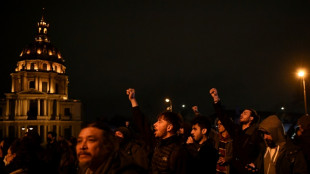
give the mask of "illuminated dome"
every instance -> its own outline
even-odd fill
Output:
[[[35,41],[32,43],[26,46],[22,51],[20,55],[20,59],[17,63],[17,67],[16,67],[15,71],[29,71],[50,72],[54,72],[62,74],[66,74],[65,73],[66,68],[64,64],[64,60],[59,51],[51,44],[47,34],[48,29],[49,25],[44,19],[43,14],[39,23],[38,21],[38,28],[37,33],[35,37]]]
[[[56,62],[62,64],[64,64],[64,60],[62,57],[60,52],[51,44],[47,34],[47,30],[49,26],[49,24],[45,22],[43,15],[39,23],[38,21],[38,32],[36,36],[35,37],[35,41],[32,43],[26,46],[22,51],[20,55],[20,60],[35,60],[37,59],[51,61]]]

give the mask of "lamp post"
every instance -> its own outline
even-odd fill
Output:
[[[165,101],[167,103],[169,103],[169,107],[167,107],[167,110],[171,112],[172,112],[172,101],[168,98],[166,98]]]
[[[301,70],[298,72],[298,76],[302,78],[303,88],[304,100],[305,114],[306,115],[308,115],[307,108],[307,103],[306,94],[305,81],[304,77],[305,75],[305,71]]]

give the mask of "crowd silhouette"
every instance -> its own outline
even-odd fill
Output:
[[[217,174],[305,174],[309,173],[310,149],[310,119],[308,115],[301,116],[296,123],[292,123],[291,127],[286,133],[283,126],[277,115],[271,115],[262,120],[253,107],[244,109],[236,123],[224,108],[216,88],[210,89],[211,100],[209,105],[213,105],[217,117],[214,121],[198,111],[198,106],[192,106],[194,116],[190,122],[184,120],[181,114],[169,111],[160,112],[155,123],[151,123],[148,117],[144,115],[137,101],[135,89],[130,88],[125,91],[131,104],[132,116],[131,122],[126,121],[126,124],[116,127],[106,122],[98,120],[90,123],[84,123],[78,137],[73,137],[66,139],[53,132],[48,132],[46,145],[42,145],[41,138],[37,132],[33,131],[27,132],[24,137],[13,139],[9,137],[2,138],[0,144],[0,174],[35,174],[39,173],[56,174],[188,174],[204,173]]]

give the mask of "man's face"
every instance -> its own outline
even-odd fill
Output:
[[[243,123],[244,124],[248,123],[253,120],[253,117],[251,115],[251,111],[246,109],[247,110],[244,110],[240,116],[240,123]]]
[[[217,123],[217,125],[219,133],[223,133],[226,129],[225,128],[222,124],[220,120],[218,120]]]
[[[93,127],[89,127],[82,129],[78,137],[77,142],[76,149],[78,161],[79,161],[80,165],[87,165],[91,164],[92,160],[93,160],[97,159],[100,153],[102,142],[103,131],[97,128]]]
[[[274,148],[276,146],[274,142],[270,133],[266,132],[264,132],[264,139],[266,143],[269,147]]]
[[[154,134],[156,138],[163,138],[161,139],[167,138],[167,133],[169,124],[171,127],[171,124],[162,118],[164,117],[162,116],[158,118],[157,122],[155,122],[153,126],[154,126]]]
[[[203,136],[202,129],[198,126],[200,125],[196,124],[192,126],[191,134],[194,140],[198,142],[203,138]]]

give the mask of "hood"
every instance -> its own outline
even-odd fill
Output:
[[[276,145],[279,145],[285,142],[286,141],[285,136],[284,127],[282,123],[276,115],[272,115],[266,118],[260,123],[259,128],[261,130],[266,131],[271,134],[271,136]]]

